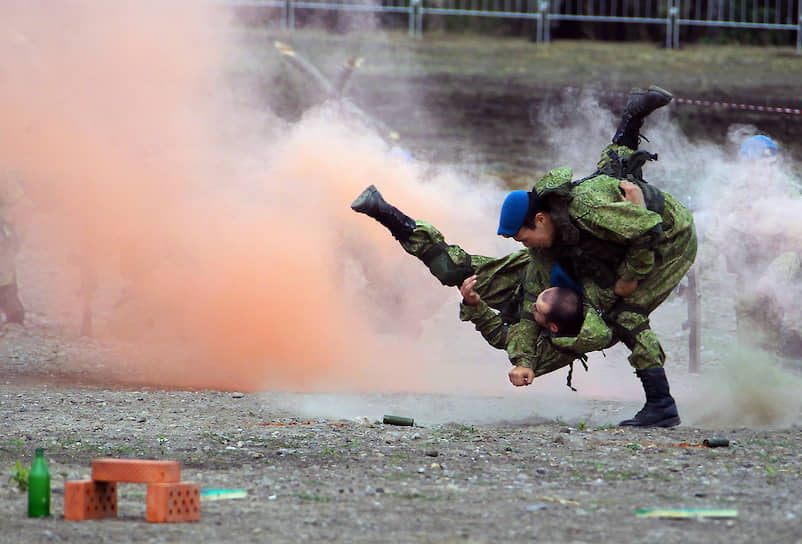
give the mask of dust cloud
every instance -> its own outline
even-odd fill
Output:
[[[687,330],[681,326],[688,319],[684,302],[676,294],[653,313],[651,322],[668,352],[667,367],[684,422],[701,425],[743,425],[768,427],[790,424],[801,410],[798,352],[778,355],[783,343],[802,331],[802,315],[798,307],[802,272],[798,267],[802,246],[802,209],[800,165],[793,164],[781,141],[776,141],[781,154],[770,160],[749,161],[739,158],[739,148],[746,139],[761,132],[755,125],[733,124],[722,138],[723,144],[689,139],[672,120],[673,110],[684,106],[675,103],[650,115],[641,132],[650,139],[640,147],[659,154],[659,160],[644,166],[644,178],[677,198],[693,211],[700,243],[695,267],[701,296],[701,377],[687,374],[688,359]],[[562,103],[534,117],[548,131],[555,165],[573,165],[575,179],[592,173],[600,152],[613,135],[618,119],[599,104],[600,89],[586,89],[583,93],[567,95]],[[596,378],[589,388],[593,394],[624,399],[637,392],[623,387],[633,381],[622,374],[620,357],[603,359],[590,358]],[[737,332],[735,306],[744,308],[739,317],[742,325]],[[621,112],[627,99],[621,98]]]
[[[802,405],[802,397],[798,394],[802,388],[802,379],[784,369],[779,361],[768,351],[755,347],[742,346],[739,350],[728,353],[728,363],[724,367],[715,369],[702,377],[700,387],[688,400],[686,421],[695,425],[713,427],[727,426],[734,427],[781,427],[796,424]]]

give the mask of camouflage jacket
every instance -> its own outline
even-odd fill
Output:
[[[576,185],[571,184],[572,171],[566,167],[551,171],[536,184],[535,190],[553,200],[552,214],[558,224],[559,236],[552,248],[530,250],[530,263],[523,280],[525,294],[520,321],[506,328],[500,327],[501,320],[494,320],[492,309],[481,305],[461,308],[461,319],[472,321],[491,345],[507,351],[512,364],[532,368],[540,375],[569,364],[586,353],[603,349],[616,341],[603,317],[617,301],[612,287],[618,278],[641,280],[649,275],[660,262],[663,256],[672,254],[672,241],[678,232],[693,227],[693,220],[689,212],[669,195],[656,191],[662,199],[661,214],[625,201],[618,185],[621,180],[605,175],[595,176]],[[540,292],[549,286],[543,270],[549,270],[558,259],[571,261],[584,291],[585,321],[578,337],[553,337],[541,329],[534,320],[531,306]]]
[[[558,229],[557,238],[551,248],[542,250],[553,258],[573,262],[576,275],[583,286],[590,281],[605,289],[611,289],[618,278],[639,280],[649,275],[655,264],[654,248],[663,238],[662,225],[663,219],[659,213],[625,201],[619,186],[620,180],[606,175],[598,175],[575,184],[571,182],[572,171],[568,168],[559,168],[549,172],[535,185],[534,190],[543,198],[549,200],[551,207],[551,215]]]
[[[537,377],[568,365],[578,358],[583,359],[585,353],[602,349],[614,343],[612,332],[603,319],[600,308],[611,306],[614,301],[609,300],[607,294],[594,285],[588,285],[583,292],[585,318],[581,331],[576,337],[553,336],[534,321],[532,306],[540,292],[549,287],[550,271],[554,262],[531,249],[528,253],[529,263],[522,275],[521,284],[525,293],[519,309],[521,319],[509,325],[483,298],[477,306],[460,305],[460,320],[471,321],[486,340],[494,347],[506,350],[512,365],[533,368]]]

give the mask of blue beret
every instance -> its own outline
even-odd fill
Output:
[[[746,159],[755,159],[769,157],[776,155],[779,151],[775,142],[767,136],[761,135],[757,135],[749,138],[741,145],[739,152],[740,157]]]
[[[529,195],[527,191],[521,190],[511,192],[507,195],[502,206],[497,234],[507,236],[515,236],[523,224],[529,205]]]

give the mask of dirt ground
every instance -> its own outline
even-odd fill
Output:
[[[140,381],[106,364],[118,346],[83,336],[47,312],[42,293],[57,272],[39,269],[38,247],[26,246],[19,257],[20,289],[29,312],[25,327],[6,326],[0,337],[0,542],[479,542],[802,542],[802,438],[798,400],[774,406],[771,387],[758,401],[732,397],[731,405],[706,396],[699,375],[688,373],[687,331],[682,328],[686,306],[680,297],[672,297],[653,319],[673,366],[669,370],[685,424],[672,429],[630,430],[614,426],[639,408],[637,392],[628,399],[527,393],[525,404],[519,395],[465,395],[397,393],[346,394],[274,391],[189,390]],[[374,37],[310,33],[282,34],[251,30],[246,39],[263,45],[260,55],[273,56],[272,39],[285,40],[323,66],[325,57],[367,56],[368,62],[354,74],[347,93],[354,103],[399,132],[406,149],[433,162],[460,163],[466,170],[484,164],[483,172],[515,185],[550,166],[543,154],[531,152],[548,144],[530,118],[539,105],[561,99],[568,87],[597,87],[614,110],[627,88],[657,81],[679,97],[802,108],[796,79],[802,59],[788,50],[698,47],[672,53],[652,46],[571,42],[540,49],[523,40],[429,35],[416,43],[401,35]],[[199,482],[203,488],[246,489],[247,498],[202,502],[201,522],[163,525],[144,522],[145,486],[121,484],[118,519],[69,523],[62,518],[64,481],[89,477],[91,461],[99,456],[178,460],[182,463],[182,480]],[[671,119],[690,135],[722,141],[733,122],[751,124],[775,137],[800,157],[801,116],[676,104]],[[17,460],[27,467],[37,446],[45,446],[52,477],[52,515],[46,519],[26,519],[26,497],[11,480]],[[291,86],[296,75],[286,67],[248,79],[282,118],[292,121],[316,98],[315,86]],[[734,323],[728,286],[704,293],[703,331],[717,331],[705,344],[705,375],[721,368]],[[640,509],[725,509],[722,518],[673,519],[638,517]],[[776,390],[799,398],[796,368],[787,367]],[[413,428],[381,424],[384,413],[415,417]],[[729,447],[703,447],[704,439],[727,437]],[[625,366],[621,353],[614,350],[607,357]],[[573,398],[571,411],[554,410]]]

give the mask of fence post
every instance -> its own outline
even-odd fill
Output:
[[[294,7],[294,0],[286,0],[288,7],[288,26],[290,30],[295,30]]]
[[[676,2],[674,16],[674,29],[673,48],[679,49],[679,35],[680,31],[681,9],[681,0],[675,0]]]
[[[675,49],[679,47],[678,43],[679,39],[678,33],[679,5],[680,0],[668,0],[667,20],[666,23],[667,26],[666,31],[666,49]]]
[[[410,0],[409,9],[409,36],[412,38],[420,38],[422,33],[422,19],[419,24],[419,14],[421,7],[421,0]]]
[[[416,36],[421,39],[422,35],[423,17],[424,9],[422,0],[416,0]]]
[[[798,19],[797,36],[797,40],[796,49],[797,53],[802,53],[802,2],[800,2],[798,6],[799,15]]]
[[[540,0],[539,5],[537,23],[537,43],[550,43],[550,38],[548,26],[548,20],[549,0]]]
[[[701,323],[701,313],[700,302],[701,296],[698,290],[697,277],[695,267],[691,267],[687,275],[688,283],[687,301],[688,307],[689,347],[689,366],[688,371],[691,373],[700,373],[700,345]]]
[[[415,22],[414,18],[415,14],[414,7],[414,0],[409,0],[408,13],[408,35],[410,38],[414,38],[416,33],[415,28]]]

